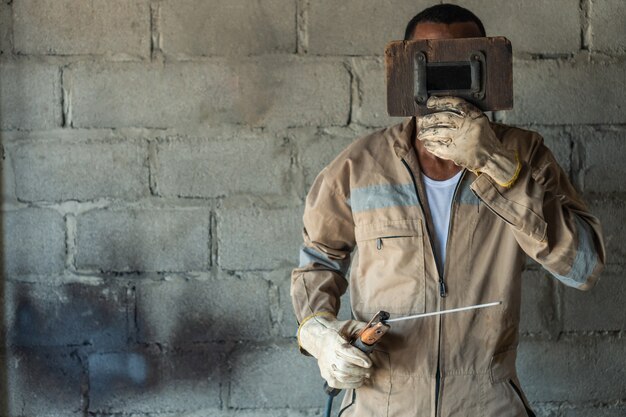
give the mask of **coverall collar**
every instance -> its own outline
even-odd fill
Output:
[[[397,129],[392,129],[391,134],[392,146],[398,158],[403,159],[413,147],[413,141],[416,125],[416,116],[405,118],[401,124],[397,125]]]

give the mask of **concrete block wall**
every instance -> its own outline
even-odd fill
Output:
[[[320,415],[324,399],[315,361],[296,352],[296,325],[289,298],[289,272],[297,262],[304,197],[316,174],[342,149],[357,137],[399,120],[386,116],[383,53],[385,42],[402,37],[407,20],[434,1],[280,0],[0,0],[0,94],[2,282],[1,288],[0,416],[159,416],[298,417]],[[626,5],[622,0],[482,1],[458,1],[481,15],[489,34],[509,36],[514,45],[515,111],[494,114],[498,120],[538,130],[604,225],[609,265],[597,288],[586,294],[562,286],[530,262],[523,283],[522,339],[518,364],[522,383],[540,417],[626,416],[625,268],[626,210],[624,155],[626,148]]]

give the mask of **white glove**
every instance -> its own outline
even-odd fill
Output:
[[[366,325],[366,323],[352,320],[340,321],[330,315],[322,317],[318,315],[303,322],[298,331],[298,342],[301,347],[317,359],[321,375],[331,388],[359,388],[370,375],[369,369],[372,365],[370,358],[363,352],[348,343],[349,339]]]
[[[428,151],[440,158],[449,160],[476,173],[483,172],[504,188],[512,186],[519,174],[521,166],[516,152],[505,148],[492,130],[487,117],[476,107],[460,98],[431,96],[427,102],[427,107],[441,111],[418,118],[418,126],[419,130],[417,137]]]

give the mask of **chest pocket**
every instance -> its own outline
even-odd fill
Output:
[[[368,316],[382,309],[392,314],[402,315],[421,313],[425,312],[425,285],[423,236],[421,219],[382,222],[355,227],[355,236],[358,248],[358,265],[351,279],[351,297],[354,311]]]

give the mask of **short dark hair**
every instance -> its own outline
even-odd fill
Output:
[[[486,32],[483,24],[477,16],[469,10],[459,6],[451,4],[439,4],[428,8],[419,13],[411,19],[406,28],[404,40],[410,40],[417,25],[424,22],[450,24],[454,23],[473,22],[478,26],[482,36],[486,36]]]

